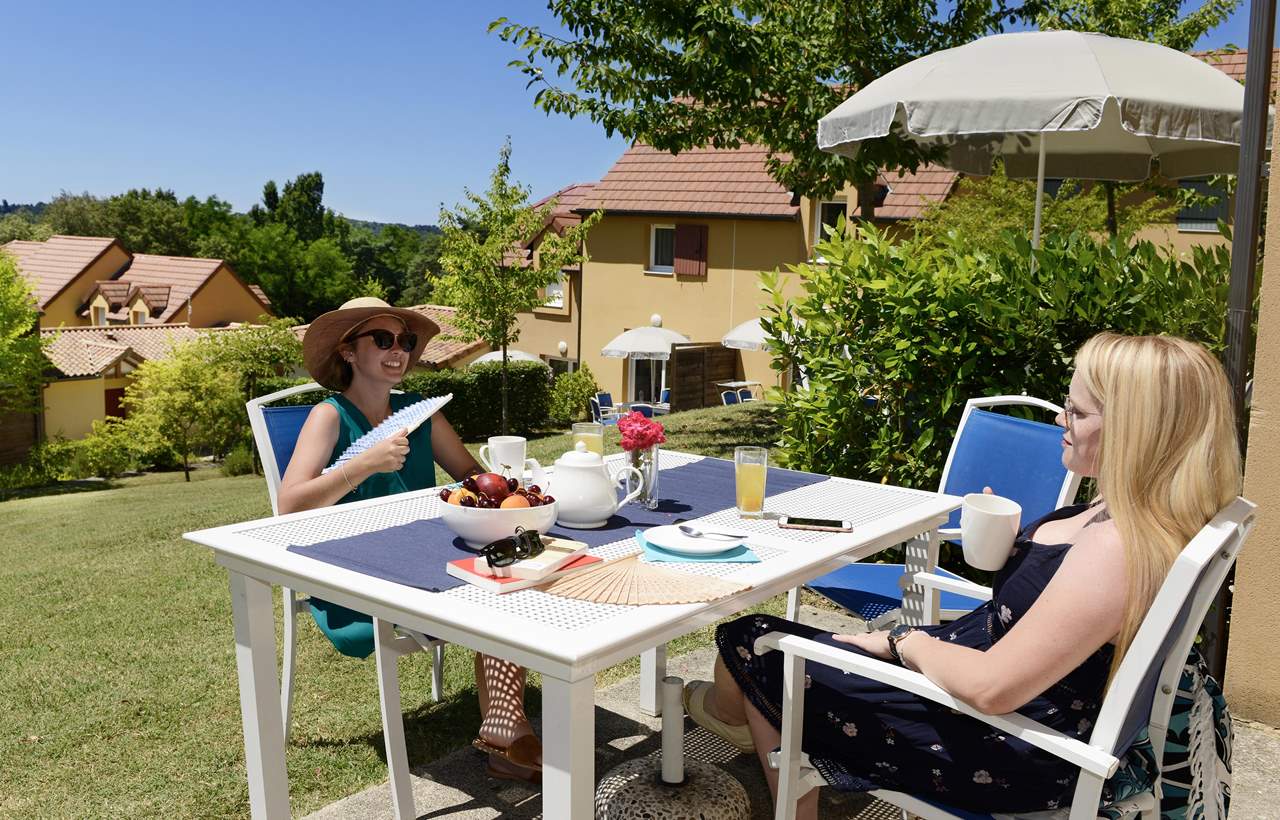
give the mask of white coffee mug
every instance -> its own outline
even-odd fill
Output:
[[[960,525],[964,560],[973,567],[988,571],[996,571],[1003,567],[1009,556],[1019,530],[1022,509],[1020,505],[1010,499],[988,493],[971,493],[964,496],[961,511]]]
[[[480,446],[479,455],[481,461],[489,471],[522,479],[526,469],[534,473],[542,471],[536,459],[526,458],[527,439],[520,436],[493,436],[488,439],[488,444]]]

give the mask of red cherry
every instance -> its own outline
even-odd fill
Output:
[[[549,505],[555,503],[555,498],[549,495],[542,496],[542,505]]]
[[[463,479],[462,484],[463,488],[473,493],[478,492],[478,486],[473,476],[469,476]]]
[[[439,496],[441,500],[447,502],[451,494],[450,490],[447,488],[441,490]]]
[[[469,495],[463,496],[460,502],[460,506],[473,508],[478,506],[475,498]]]
[[[508,491],[512,493],[516,492],[519,487],[519,483],[517,479],[513,477],[507,478]]]
[[[528,487],[528,492],[532,494],[541,494],[541,489],[537,484],[533,484]]]

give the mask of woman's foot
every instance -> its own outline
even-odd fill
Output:
[[[535,785],[541,784],[542,775],[541,769],[517,765],[505,757],[497,754],[490,754],[486,766],[486,775],[498,779],[519,781]]]
[[[694,680],[685,685],[683,697],[686,712],[697,724],[723,739],[742,752],[750,752],[755,750],[755,745],[748,727],[745,723],[738,725],[727,723],[716,716],[708,709],[707,696],[712,690],[714,685],[708,681]]]
[[[542,748],[541,743],[535,734],[530,733],[524,734],[507,744],[496,743],[484,737],[483,733],[472,742],[474,747],[497,758],[501,758],[516,766],[540,771],[542,763]]]

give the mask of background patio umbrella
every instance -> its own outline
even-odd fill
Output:
[[[512,349],[508,349],[507,356],[509,361],[526,361],[543,363],[539,357],[519,350]],[[485,363],[502,361],[502,352],[500,350],[487,353],[473,360],[468,366]]]
[[[760,317],[738,325],[725,334],[721,339],[722,346],[727,348],[754,351],[766,350],[769,336],[764,332]]]
[[[689,338],[677,332],[655,325],[630,329],[620,334],[608,343],[601,351],[603,356],[613,358],[647,359],[667,361],[670,357],[672,345],[691,342]],[[654,372],[650,367],[650,395],[655,397]]]
[[[994,158],[1003,157],[1008,176],[1038,178],[1032,246],[1039,247],[1044,177],[1126,181],[1147,179],[1154,159],[1159,159],[1161,175],[1170,179],[1236,171],[1244,103],[1244,88],[1221,71],[1189,55],[1152,43],[1078,32],[1052,31],[995,35],[917,59],[873,81],[818,121],[819,148],[855,157],[863,140],[887,136],[896,125],[899,134],[922,144],[947,146],[947,166],[969,174],[989,175]]]

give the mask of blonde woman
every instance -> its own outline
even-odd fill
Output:
[[[397,411],[423,399],[416,393],[392,393],[392,389],[412,370],[439,326],[418,311],[393,307],[377,297],[356,298],[312,321],[303,340],[304,362],[313,379],[336,393],[315,406],[308,415],[281,483],[279,506],[281,514],[433,487],[437,463],[456,480],[483,471],[440,411],[411,434],[387,437],[334,472],[322,473],[349,445]],[[537,782],[541,773],[541,746],[524,711],[525,669],[514,664],[477,653],[475,671],[483,719],[475,745],[489,755],[487,772],[493,777]],[[317,626],[340,653],[361,659],[375,651],[371,617],[313,597],[309,607]]]
[[[754,749],[762,757],[780,744],[781,654],[753,655],[754,639],[779,629],[905,665],[986,714],[1018,712],[1074,737],[1087,738],[1108,681],[1180,549],[1240,490],[1240,465],[1228,386],[1221,365],[1199,345],[1174,337],[1101,334],[1081,347],[1062,415],[1064,465],[1097,481],[1100,496],[1091,503],[1065,507],[1025,527],[1006,566],[995,577],[993,600],[949,625],[838,636],[767,616],[749,616],[719,628],[714,682],[694,681],[685,690],[686,707],[693,719],[745,751]],[[1061,761],[937,704],[858,676],[808,664],[803,746],[820,772],[838,789],[857,791],[885,788],[929,794],[954,807],[1003,812],[1047,811],[1068,802],[1076,780],[1072,769]],[[801,801],[800,817],[816,817],[816,790]],[[776,771],[764,769],[776,793]]]

